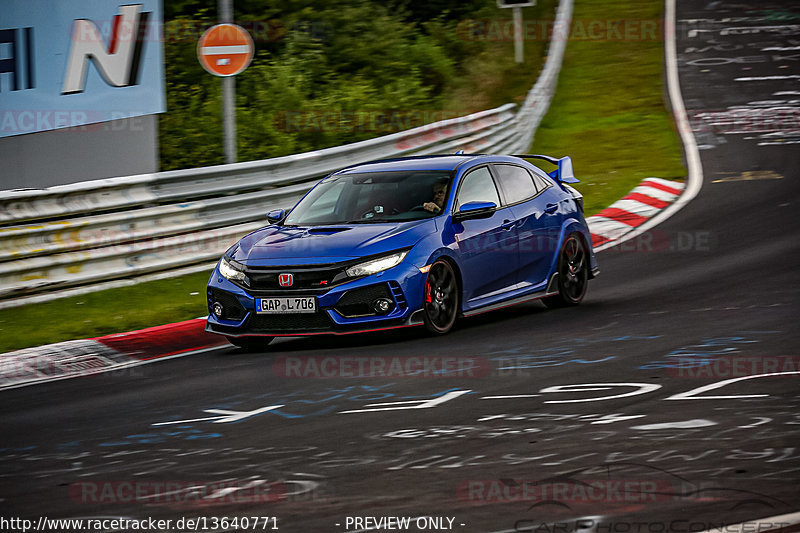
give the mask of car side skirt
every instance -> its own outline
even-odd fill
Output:
[[[509,307],[523,303],[540,299],[558,294],[558,275],[556,272],[551,278],[545,291],[540,291],[524,295],[508,300],[491,304],[464,312],[462,316],[467,317]]]

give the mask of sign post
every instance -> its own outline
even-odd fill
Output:
[[[497,4],[499,8],[513,8],[514,35],[515,53],[515,62],[519,64],[524,62],[523,22],[521,7],[536,6],[536,0],[524,0],[520,1],[508,0],[497,0]]]
[[[199,61],[205,70],[214,75],[222,77],[223,125],[225,156],[226,163],[233,163],[237,161],[236,148],[235,87],[235,76],[244,70],[249,65],[254,53],[254,47],[252,39],[245,29],[229,22],[233,19],[232,12],[231,0],[219,0],[219,7],[221,24],[211,27],[203,34],[198,42],[197,52]]]

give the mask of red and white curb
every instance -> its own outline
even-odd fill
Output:
[[[587,222],[592,238],[593,247],[596,248],[619,241],[657,215],[679,199],[685,187],[684,183],[655,178],[647,178],[636,187],[627,195],[599,213],[587,218]]]
[[[123,333],[87,339],[69,341],[10,352],[0,355],[0,390],[123,369],[144,364],[157,359],[162,359],[214,348],[228,343],[222,336],[205,332],[205,317],[192,320]]]

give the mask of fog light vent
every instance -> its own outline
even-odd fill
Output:
[[[384,298],[378,298],[373,303],[373,307],[376,313],[381,314],[385,314],[390,311],[393,306],[393,302],[391,300]]]

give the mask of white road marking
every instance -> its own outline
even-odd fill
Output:
[[[800,371],[792,371],[788,372],[780,372],[752,375],[725,380],[700,387],[694,389],[686,392],[673,395],[664,400],[705,400],[710,399],[714,400],[768,397],[768,394],[737,395],[725,396],[695,396],[698,394],[723,387],[736,382],[765,377],[772,377],[794,375],[800,375]]]
[[[592,398],[565,400],[551,400],[543,402],[545,403],[570,403],[593,402],[626,397],[644,394],[660,389],[662,385],[643,383],[626,383],[598,383],[584,384],[564,385],[547,387],[540,390],[541,393],[567,393],[571,392],[578,393],[590,391],[602,391],[611,390],[617,387],[636,387],[637,390],[625,393],[608,396]]]
[[[381,403],[368,404],[364,407],[377,407],[370,409],[361,409],[342,411],[339,413],[353,413],[372,412],[394,410],[419,409],[432,408],[467,393],[471,392],[471,390],[455,390],[447,393],[439,397],[428,400],[419,400]]]
[[[718,424],[715,422],[703,419],[694,419],[685,421],[662,423],[652,424],[636,426],[632,426],[631,429],[642,430],[682,429],[687,429],[713,426]]]
[[[482,397],[479,399],[505,399],[526,398],[537,397],[541,395],[537,394],[521,394],[519,395],[512,395],[492,396],[488,396]]]
[[[759,81],[784,80],[793,79],[800,79],[800,75],[773,75],[771,76],[745,77],[736,78],[733,80],[738,82]]]
[[[217,416],[182,420],[155,423],[151,425],[155,426],[159,426],[197,422],[214,420],[214,423],[227,423],[236,422],[266,412],[283,407],[285,405],[273,405],[264,407],[251,411],[234,411],[218,409],[207,409],[203,412],[219,415]]]

